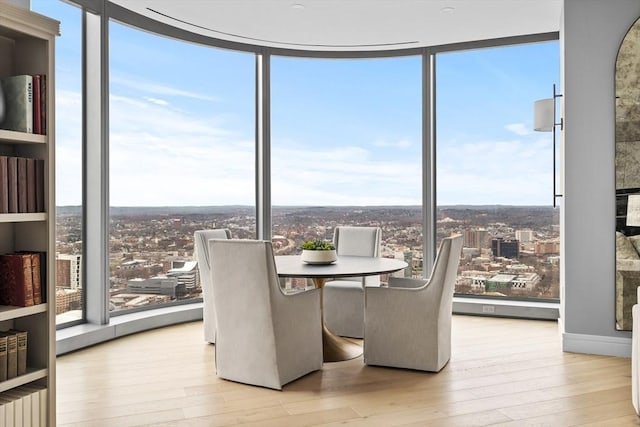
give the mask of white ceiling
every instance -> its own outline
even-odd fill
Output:
[[[318,51],[370,51],[412,48],[559,31],[562,0],[111,0],[111,2],[160,22],[209,37],[261,46]]]

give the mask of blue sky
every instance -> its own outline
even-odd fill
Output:
[[[254,55],[198,46],[159,37],[114,23],[110,26],[111,72],[110,124],[111,204],[117,206],[254,204]],[[421,201],[421,66],[419,57],[357,60],[327,60],[274,57],[272,61],[272,201],[279,205],[419,205]],[[551,201],[551,134],[532,132],[532,108],[534,100],[551,96],[552,84],[559,82],[558,42],[444,54],[437,56],[437,125],[438,204],[504,204],[549,205]],[[32,0],[33,10],[63,21],[56,47],[56,95],[57,205],[81,204],[80,109],[80,12],[72,6],[49,0]]]

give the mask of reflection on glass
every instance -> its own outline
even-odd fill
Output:
[[[533,44],[441,54],[437,56],[437,240],[455,233],[464,235],[464,245],[455,292],[460,295],[480,295],[498,297],[559,299],[559,211],[551,206],[552,182],[552,143],[550,134],[533,133],[533,104],[536,99],[547,97],[553,83],[557,83],[559,74],[557,42]]]
[[[197,266],[193,256],[193,235],[196,230],[212,228],[229,228],[234,238],[255,238],[254,183],[254,61],[252,55],[219,50],[163,38],[114,23],[110,23],[110,312],[115,313],[202,298]]]

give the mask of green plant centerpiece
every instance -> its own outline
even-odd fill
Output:
[[[331,264],[337,260],[337,256],[334,244],[331,242],[318,239],[313,240],[307,240],[301,245],[302,253],[301,258],[303,262],[310,264]]]

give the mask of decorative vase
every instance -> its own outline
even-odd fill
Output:
[[[301,258],[303,262],[310,264],[330,264],[336,261],[337,257],[336,250],[302,250]]]

